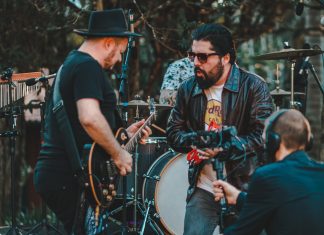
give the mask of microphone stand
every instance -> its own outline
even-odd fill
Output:
[[[129,39],[127,51],[126,55],[124,57],[124,61],[122,65],[122,72],[119,78],[120,78],[120,85],[119,92],[120,102],[122,105],[122,118],[124,126],[128,125],[127,124],[128,118],[128,110],[127,112],[128,104],[128,83],[127,79],[128,65],[130,54],[131,54],[132,46],[134,39],[133,37],[129,37]],[[123,202],[122,209],[123,207],[122,219],[123,223],[122,224],[122,234],[127,234],[128,230],[127,225],[127,207],[126,203],[127,197],[127,178],[125,175],[123,178]]]
[[[13,103],[12,90],[15,86],[15,85],[12,81],[12,75],[13,71],[10,67],[1,75],[1,79],[3,80],[7,80],[8,84],[9,92],[9,113],[5,115],[8,116],[9,127],[9,131],[3,132],[5,133],[0,133],[0,137],[9,137],[11,168],[11,226],[6,235],[18,235],[23,234],[22,230],[18,228],[16,219],[15,208],[15,197],[16,193],[15,186],[14,181],[15,183],[15,154],[16,156],[15,148],[15,144],[16,138],[19,134],[17,130],[16,129],[16,119],[18,115],[15,111]]]
[[[315,80],[320,89],[323,96],[324,98],[324,88],[323,88],[319,79],[316,73],[316,71],[313,65],[313,64],[308,61],[306,67],[306,69],[309,68],[313,76],[313,77]]]

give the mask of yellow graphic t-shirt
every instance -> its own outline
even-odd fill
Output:
[[[220,86],[212,86],[211,88],[204,90],[204,92],[207,98],[207,108],[205,114],[205,130],[208,130],[209,126],[212,121],[216,123],[216,127],[217,126],[221,127],[222,123],[222,111],[221,98],[224,84]],[[208,161],[203,168],[199,176],[198,182],[197,183],[197,187],[201,188],[212,193],[213,193],[212,181],[216,180],[216,173],[213,169],[212,164],[210,160],[206,160]]]

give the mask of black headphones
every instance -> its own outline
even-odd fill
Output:
[[[282,109],[275,114],[271,117],[270,117],[268,125],[265,132],[265,150],[269,161],[275,161],[275,154],[279,148],[280,146],[281,140],[281,136],[273,130],[274,125],[281,115],[282,116],[286,111],[287,113],[288,109]],[[305,146],[305,150],[307,151],[311,150],[313,143],[313,136],[311,133],[310,137]]]

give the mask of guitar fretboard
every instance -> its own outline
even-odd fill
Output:
[[[128,152],[132,151],[135,146],[140,138],[142,137],[142,132],[143,128],[144,128],[148,125],[150,125],[155,115],[155,113],[152,113],[146,120],[144,123],[137,131],[129,140],[125,146],[125,150],[129,151]]]

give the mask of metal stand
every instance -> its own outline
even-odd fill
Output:
[[[0,137],[9,137],[10,152],[11,168],[11,226],[6,234],[7,235],[18,235],[23,234],[23,231],[17,226],[15,210],[15,198],[16,192],[14,183],[15,181],[15,147],[16,136],[18,136],[18,132],[16,129],[16,119],[19,114],[15,111],[13,104],[12,90],[15,86],[12,81],[12,76],[13,70],[11,69],[7,69],[5,73],[1,77],[2,80],[6,80],[8,82],[9,96],[9,107],[8,111],[5,115],[8,119],[10,130],[0,134]]]
[[[133,222],[134,226],[130,228],[126,227],[130,231],[138,233],[139,229],[138,224],[138,217],[137,213],[140,213],[144,219],[144,221],[142,225],[140,234],[143,234],[145,229],[147,221],[155,234],[160,235],[164,234],[162,231],[149,215],[150,207],[155,203],[151,201],[148,202],[147,210],[145,211],[144,207],[139,200],[138,195],[138,161],[139,157],[138,144],[137,142],[135,146],[135,151],[133,155],[134,165],[134,188],[132,189],[133,195],[131,195],[130,201],[126,203],[127,197],[127,189],[123,187],[123,205],[111,211],[109,220],[116,224],[116,225],[121,226],[125,222],[123,213],[123,223],[111,217],[122,211],[124,213],[126,212],[126,208],[133,205],[133,212],[132,210],[133,218]],[[137,108],[135,120],[137,121],[140,119],[138,115],[138,110]],[[148,178],[150,176],[143,176]],[[124,176],[123,180],[126,178]],[[156,180],[155,178],[152,180]],[[121,227],[124,228],[124,226]]]
[[[42,218],[41,222],[40,222],[30,229],[27,233],[27,235],[40,234],[45,235],[54,234],[51,232],[50,234],[50,231],[54,231],[55,233],[63,235],[59,230],[52,225],[48,223],[47,216],[47,211],[46,204],[45,204],[42,199],[42,209],[41,207],[42,213]]]
[[[154,232],[154,233],[159,235],[163,235],[164,233],[155,222],[149,215],[151,206],[155,205],[154,204],[154,201],[151,201],[151,200],[147,202],[147,210],[146,208],[144,219],[141,230],[140,231],[140,235],[144,235],[144,233],[146,226],[147,222],[148,222],[151,228]],[[144,214],[144,211],[141,213]]]
[[[309,68],[316,82],[320,89],[323,96],[324,98],[324,88],[323,88],[319,79],[316,73],[316,71],[313,65],[313,63],[312,65],[309,61],[308,64],[307,68]]]
[[[291,93],[290,104],[290,108],[293,109],[299,109],[300,107],[300,102],[295,102],[294,97],[295,92],[294,91],[294,73],[296,61],[294,60],[290,60],[291,64],[291,87],[290,91]]]

